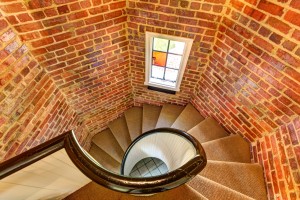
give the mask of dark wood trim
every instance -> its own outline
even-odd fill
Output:
[[[87,176],[92,180],[97,183],[105,187],[121,192],[129,193],[134,194],[150,194],[165,191],[179,186],[185,183],[200,172],[204,168],[206,164],[206,159],[203,161],[203,157],[198,155],[180,168],[169,173],[161,176],[146,178],[135,178],[118,175],[102,168],[98,163],[89,158],[89,155],[85,153],[78,143],[70,136],[65,143],[65,147],[68,154],[70,158],[77,167]]]
[[[170,90],[157,87],[152,86],[148,86],[148,89],[151,90],[152,90],[165,93],[170,94],[174,94],[175,96],[176,92],[177,91],[174,91]]]
[[[69,131],[32,149],[17,156],[0,164],[0,179],[5,177],[59,150],[64,148],[72,161],[82,173],[95,182],[105,187],[116,191],[134,194],[150,194],[165,191],[179,186],[185,183],[190,179],[198,174],[206,165],[206,157],[203,149],[198,141],[188,134],[186,137],[191,137],[192,143],[198,147],[200,154],[192,159],[180,168],[169,173],[161,176],[145,178],[136,178],[128,177],[116,174],[105,169],[88,154],[79,144],[73,131]]]

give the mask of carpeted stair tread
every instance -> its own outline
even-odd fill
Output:
[[[124,193],[118,192],[113,191],[103,187],[93,182],[91,182],[75,192],[66,197],[65,200],[208,200],[204,196],[199,193],[192,188],[186,185],[183,185],[177,188],[150,196],[135,196]]]
[[[263,200],[267,199],[263,173],[262,167],[258,164],[240,163],[233,162],[215,161],[208,161],[206,167],[198,174],[225,186],[258,200]]]
[[[236,162],[249,163],[251,162],[250,157],[250,147],[248,143],[241,137],[238,135],[234,135],[230,136],[214,140],[208,142],[202,143],[202,145],[204,149],[208,160],[214,160],[223,161]]]
[[[181,129],[179,130],[187,131],[194,127],[195,126],[199,123],[204,120],[204,117],[189,103],[184,109],[175,121],[171,127],[172,128]]]
[[[197,175],[190,182],[186,183],[193,188],[198,192],[200,193],[208,199],[215,200],[219,199],[226,200],[254,200],[254,199],[234,190],[231,189],[211,180],[201,176]]]
[[[121,164],[104,151],[94,144],[93,143],[89,151],[89,154],[105,168],[107,168],[106,169],[119,174],[120,172],[120,166]]]
[[[187,132],[193,136],[199,141],[202,143],[224,137],[228,136],[228,133],[223,129],[221,125],[219,125],[217,121],[211,117],[208,117],[197,125],[195,126],[191,129],[187,131]]]
[[[174,105],[170,104],[167,104],[163,105],[163,106],[159,116],[156,126],[156,128],[167,127],[171,127],[171,125],[172,125],[183,110],[185,108],[182,106]]]
[[[151,130],[155,128],[162,108],[163,107],[157,106],[146,104],[143,105],[143,110],[142,131],[143,133],[147,131]]]
[[[126,121],[124,116],[121,117],[109,123],[108,126],[116,139],[124,152],[125,152],[127,148],[131,143],[131,141],[127,125]]]
[[[110,129],[106,129],[101,132],[97,134],[92,138],[92,142],[108,154],[116,160],[121,163],[123,158],[124,152],[120,146],[118,142],[115,138]]]
[[[124,112],[125,115],[125,117],[127,124],[128,130],[132,141],[141,134],[142,134],[142,123],[143,109],[140,107],[133,107]]]

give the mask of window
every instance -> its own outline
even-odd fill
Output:
[[[193,40],[191,39],[172,36],[160,34],[156,33],[146,32],[146,62],[145,85],[151,86],[174,91],[179,91],[181,81],[191,48]]]

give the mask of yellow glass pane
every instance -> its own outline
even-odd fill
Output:
[[[158,38],[154,38],[153,42],[154,42],[153,46],[153,50],[167,52],[169,40],[165,39]]]
[[[165,66],[166,64],[167,53],[161,52],[153,51],[152,60],[152,64],[158,66]]]

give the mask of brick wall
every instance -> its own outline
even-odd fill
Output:
[[[300,5],[297,0],[292,1],[240,0],[229,0],[226,10],[219,27],[213,51],[206,69],[202,75],[197,87],[195,95],[192,101],[206,116],[213,116],[231,132],[240,134],[252,142],[253,160],[263,165],[267,183],[268,194],[270,199],[295,199],[300,198],[299,190],[300,186],[300,154],[299,150],[300,134],[299,125],[300,103],[300,53]]]
[[[104,128],[107,122],[112,120],[122,113],[126,109],[133,104],[131,90],[131,86],[129,76],[129,57],[126,24],[127,20],[125,8],[126,4],[125,0],[114,1],[110,0],[84,0],[80,1],[68,0],[38,1],[39,0],[20,1],[14,0],[0,3],[0,7],[3,14],[10,24],[16,31],[22,40],[28,47],[35,58],[51,78],[68,101],[68,105],[74,109],[82,121],[85,121],[91,135],[95,134]]]
[[[161,105],[165,103],[186,104],[189,100],[206,116],[213,116],[231,132],[242,135],[252,143],[253,161],[261,163],[264,167],[270,199],[296,199],[300,186],[300,154],[299,145],[300,135],[299,124],[300,102],[300,60],[300,21],[299,0],[207,0],[200,1],[179,0],[84,0],[80,1],[70,0],[21,1],[0,1],[0,11],[5,18],[0,21],[1,46],[0,87],[0,136],[5,142],[0,142],[1,156],[6,159],[52,137],[64,127],[76,128],[83,141],[88,131],[90,137],[104,128],[108,122],[116,118],[125,110],[134,104],[148,103]],[[149,31],[178,36],[193,38],[194,42],[180,91],[175,96],[147,90],[144,84],[144,47],[145,31]]]
[[[0,160],[1,162],[25,151],[43,142],[67,131],[72,129],[76,131],[78,139],[82,145],[85,145],[86,133],[83,123],[79,121],[79,117],[68,105],[62,94],[58,89],[42,67],[37,62],[30,53],[27,46],[20,41],[20,39],[0,13],[0,106]]]
[[[209,1],[205,2],[193,1],[161,0],[142,1],[136,0],[129,0],[127,9],[128,17],[128,34],[130,58],[131,76],[132,80],[134,100],[136,105],[143,103],[160,104],[166,103],[185,104],[190,100],[191,95],[194,91],[195,83],[200,77],[200,75],[208,61],[208,57],[211,52],[220,19],[223,10],[222,1]],[[147,31],[190,38],[194,39],[194,41],[182,82],[180,90],[176,95],[170,95],[149,90],[144,84],[145,72],[145,32]]]

